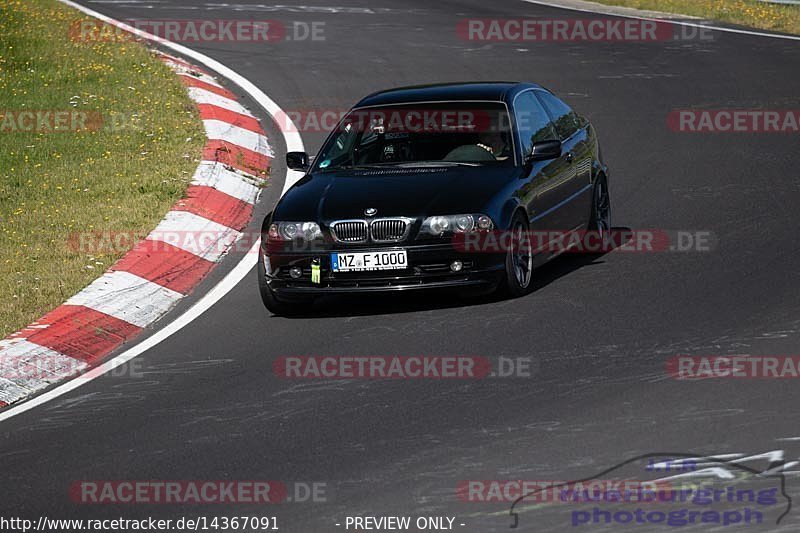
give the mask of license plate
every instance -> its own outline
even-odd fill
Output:
[[[389,250],[385,251],[356,252],[338,253],[331,253],[331,267],[333,271],[338,272],[383,270],[404,269],[408,267],[407,252],[404,250]]]

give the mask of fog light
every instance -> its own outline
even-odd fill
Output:
[[[450,267],[453,272],[459,272],[463,269],[463,265],[462,261],[458,260],[456,260],[451,263]]]
[[[290,272],[290,276],[294,279],[299,279],[302,275],[302,269],[298,267],[291,267]]]

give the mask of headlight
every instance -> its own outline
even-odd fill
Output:
[[[270,225],[268,234],[269,240],[275,240],[290,241],[299,239],[309,241],[322,237],[322,233],[319,225],[314,222],[275,222]]]
[[[471,231],[474,227],[474,217],[471,215],[460,215],[455,218],[455,231],[462,232],[467,232]]]
[[[435,235],[441,234],[449,230],[451,226],[449,217],[436,216],[428,219],[423,223],[423,229],[427,223],[427,227],[429,232]]]
[[[459,214],[457,215],[435,216],[426,218],[423,222],[420,231],[421,233],[435,236],[439,236],[449,233],[465,233],[477,230],[482,231],[488,231],[494,228],[492,220],[488,216],[481,214]]]

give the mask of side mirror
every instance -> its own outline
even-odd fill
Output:
[[[534,143],[529,154],[526,159],[527,162],[539,161],[555,159],[561,156],[562,152],[561,142],[558,140],[550,140],[546,141],[542,141]]]
[[[286,152],[286,163],[288,168],[292,170],[303,171],[308,170],[309,166],[309,157],[307,153],[303,152]]]

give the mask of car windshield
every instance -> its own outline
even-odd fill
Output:
[[[354,109],[344,117],[326,143],[316,160],[315,171],[327,171],[358,167],[389,166],[418,167],[463,165],[468,166],[514,166],[514,150],[507,108],[502,102],[440,102]]]

